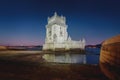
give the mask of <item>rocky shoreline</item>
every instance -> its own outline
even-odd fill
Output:
[[[1,58],[0,56],[0,80],[108,80],[108,78],[104,76],[104,75],[101,71],[99,67],[99,65],[95,65],[79,64],[74,64],[52,63],[44,62],[42,63],[39,61],[43,59],[37,54],[30,54],[32,55],[28,55],[14,56],[12,58],[12,56]]]

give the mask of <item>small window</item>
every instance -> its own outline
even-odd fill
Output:
[[[63,34],[61,30],[60,32],[60,36],[63,36]]]
[[[51,31],[49,31],[49,36],[51,36]]]

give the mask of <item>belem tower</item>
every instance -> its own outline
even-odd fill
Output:
[[[85,39],[84,39],[77,41],[72,40],[70,36],[67,31],[68,26],[66,24],[66,18],[63,16],[61,16],[57,15],[56,11],[52,17],[48,17],[48,24],[46,26],[46,33],[45,44],[43,46],[43,50],[54,50],[52,51],[60,50],[64,50],[79,49],[84,50],[85,48]]]

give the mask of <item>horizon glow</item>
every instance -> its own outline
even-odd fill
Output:
[[[69,2],[64,0],[59,0],[53,1],[55,0],[50,1],[44,0],[45,1],[32,0],[26,1],[28,0],[1,0],[0,3],[0,45],[12,45],[19,46],[24,45],[22,46],[28,45],[26,46],[33,45],[40,45],[44,44],[46,30],[45,27],[47,23],[47,18],[53,15],[55,11],[59,14],[57,15],[62,15],[66,17],[66,23],[68,26],[68,32],[71,36],[73,40],[79,40],[83,38],[87,39],[86,40],[86,45],[93,44],[99,44],[105,40],[109,38],[120,34],[120,8],[120,1],[108,1],[110,2],[103,0],[99,1],[93,0],[94,1],[89,1],[69,0]]]

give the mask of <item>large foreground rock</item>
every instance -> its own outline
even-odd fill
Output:
[[[103,42],[100,54],[100,65],[102,70],[110,79],[115,80],[120,80],[120,75],[119,77],[120,71],[120,35],[116,36],[106,40]]]

